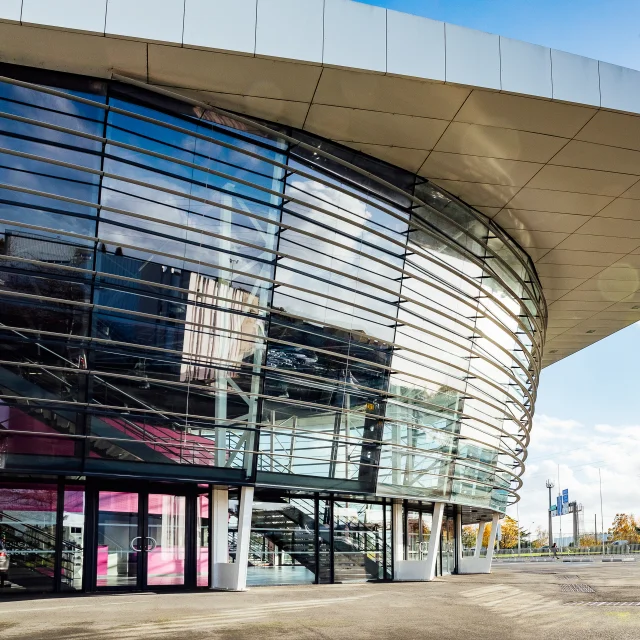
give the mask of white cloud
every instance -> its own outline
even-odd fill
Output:
[[[640,425],[586,425],[574,420],[541,415],[535,417],[529,453],[519,508],[521,525],[530,530],[533,523],[546,529],[548,520],[548,491],[544,484],[548,478],[556,484],[552,492],[553,499],[559,489],[569,488],[570,500],[575,500],[584,506],[584,525],[587,531],[593,532],[595,515],[597,514],[597,529],[601,531],[599,468],[602,478],[604,525],[606,531],[616,513],[621,512],[640,514]],[[562,536],[570,535],[572,529],[571,516],[562,517]],[[558,534],[560,527],[559,518],[553,518],[554,534]],[[511,507],[509,513],[515,516],[516,508]]]
[[[551,429],[556,428],[568,430],[583,426],[578,421],[570,419],[561,419],[544,415],[536,416],[535,420],[536,428],[544,428]]]

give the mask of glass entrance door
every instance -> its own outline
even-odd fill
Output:
[[[110,491],[98,491],[98,506],[96,587],[101,588],[119,588],[128,587],[134,589],[140,586],[140,558],[143,547],[142,541],[143,533],[141,529],[142,519],[140,515],[140,502],[139,493]]]
[[[181,495],[146,492],[98,491],[98,508],[96,561],[96,587],[105,589],[124,588],[138,590],[153,586],[185,586],[186,518],[187,496]]]
[[[177,586],[185,584],[185,532],[186,496],[153,493],[148,495],[146,519],[146,534],[143,538],[142,550],[145,555],[145,568],[146,586]]]

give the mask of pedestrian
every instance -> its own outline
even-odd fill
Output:
[[[558,554],[558,548],[556,543],[554,542],[551,548],[551,550],[553,553],[554,560],[555,559],[559,559]]]

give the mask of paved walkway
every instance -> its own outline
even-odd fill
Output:
[[[431,583],[362,584],[255,588],[241,594],[212,592],[127,594],[56,598],[8,599],[0,602],[0,636],[5,640],[140,640],[144,639],[297,640],[301,639],[452,640],[468,639],[479,640],[556,640],[640,640],[640,563],[581,565],[560,563],[535,565],[500,565],[490,575],[446,577]]]

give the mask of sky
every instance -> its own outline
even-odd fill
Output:
[[[521,526],[529,530],[547,526],[548,491],[544,482],[550,478],[558,488],[569,488],[569,498],[583,504],[585,529],[593,533],[595,514],[597,518],[597,530],[601,531],[599,473],[602,478],[602,514],[606,531],[617,512],[633,513],[640,517],[640,323],[631,326],[543,370],[520,503],[507,511],[514,517],[519,514]],[[368,0],[370,4],[432,18],[590,57],[640,70],[640,0]],[[563,536],[572,535],[571,516],[561,518]],[[560,534],[559,518],[553,518],[554,536]]]

